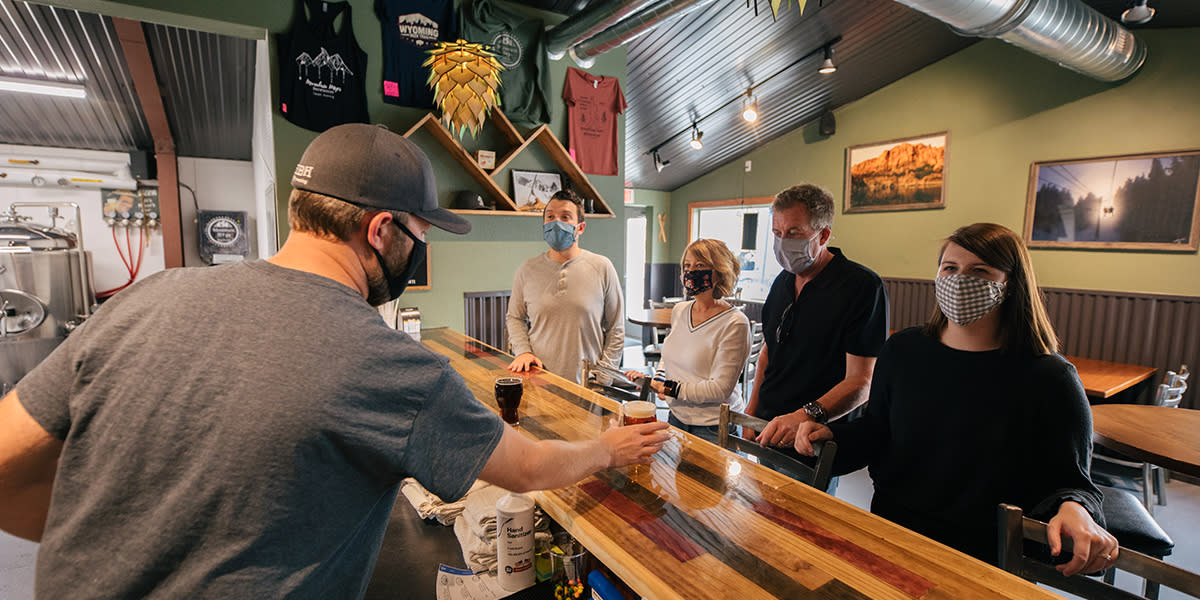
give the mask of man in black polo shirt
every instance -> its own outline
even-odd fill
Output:
[[[819,186],[805,184],[791,187],[778,193],[772,205],[772,229],[775,255],[783,269],[774,282],[763,308],[763,328],[765,344],[759,359],[747,413],[770,421],[756,439],[764,445],[791,447],[799,424],[809,419],[822,423],[843,416],[867,400],[874,363],[888,333],[888,300],[880,277],[871,270],[846,258],[839,248],[829,247],[834,209],[832,196]]]

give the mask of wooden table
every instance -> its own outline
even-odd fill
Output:
[[[1104,361],[1072,356],[1065,356],[1076,368],[1088,396],[1102,399],[1106,399],[1143,381],[1155,374],[1157,368]]]
[[[1122,404],[1092,405],[1094,442],[1128,456],[1172,470],[1200,477],[1200,411],[1180,408],[1171,408],[1159,406]]]
[[[928,599],[1058,598],[1023,580],[674,428],[670,439],[648,467],[603,470],[571,487],[534,494],[539,505],[639,594],[652,599],[884,598],[897,600]],[[549,373],[526,374],[520,430],[532,438],[577,440],[594,439],[616,414],[618,403]],[[448,357],[478,399],[493,410],[498,410],[493,395],[493,378],[507,375],[510,356],[445,328],[422,331],[424,345]]]
[[[671,314],[673,309],[669,308],[662,308],[658,309],[630,309],[625,312],[628,320],[636,325],[661,328],[669,328],[671,325]]]

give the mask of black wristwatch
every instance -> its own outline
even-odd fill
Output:
[[[813,401],[803,406],[804,411],[812,421],[823,425],[828,422],[828,414],[825,408],[817,401]]]
[[[663,382],[664,388],[664,394],[669,397],[675,398],[678,397],[680,383],[673,380],[667,380]]]

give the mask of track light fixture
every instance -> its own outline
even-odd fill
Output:
[[[690,144],[693,149],[698,151],[703,149],[703,144],[702,140],[703,132],[698,130],[697,124],[693,121],[692,128],[692,137]]]
[[[1147,23],[1155,14],[1155,9],[1147,6],[1148,0],[1137,0],[1134,6],[1124,11],[1121,16],[1121,21],[1126,24],[1137,25]]]
[[[655,170],[661,173],[665,167],[666,167],[670,164],[670,160],[663,160],[660,156],[657,150],[652,152],[652,156]]]
[[[827,45],[824,49],[824,60],[821,66],[818,70],[819,73],[824,74],[833,74],[838,69],[832,60],[832,52],[833,54],[832,46]]]
[[[690,133],[690,144],[693,149],[698,151],[703,149],[703,132],[698,128],[701,122],[741,101],[742,118],[749,123],[755,123],[760,115],[755,91],[791,68],[823,54],[824,60],[818,71],[823,74],[833,73],[837,70],[832,60],[833,46],[841,42],[843,38],[839,35],[814,48],[769,76],[749,86],[746,91],[734,97],[706,114],[698,116],[693,111],[690,125],[673,133],[661,142],[645,151],[645,155],[651,155],[656,172],[661,172],[671,162],[661,158],[659,151],[679,137]]]
[[[757,120],[758,115],[757,100],[752,94],[752,89],[748,89],[743,100],[743,105],[742,116],[745,121],[753,123]]]

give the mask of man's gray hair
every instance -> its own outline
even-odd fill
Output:
[[[832,195],[822,187],[810,184],[799,184],[783,190],[776,195],[771,207],[773,212],[778,212],[802,205],[806,208],[813,229],[832,228],[834,209],[834,203]]]

